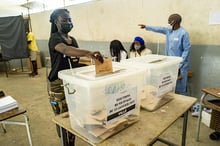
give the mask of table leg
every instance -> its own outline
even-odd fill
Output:
[[[7,78],[8,76],[8,70],[7,61],[4,61],[5,70],[6,76]]]
[[[63,133],[63,129],[60,125],[60,134],[61,138],[60,136],[61,140],[61,146],[65,146],[64,145]]]
[[[69,146],[69,144],[67,136],[67,130],[60,126],[60,134],[61,138],[60,136],[61,140],[61,146]]]
[[[202,112],[203,108],[202,104],[204,100],[205,96],[206,98],[207,93],[203,93],[202,97],[201,95],[200,104],[199,111],[199,115],[197,123],[197,128],[196,137],[196,141],[199,141],[200,125],[201,124]]]
[[[4,133],[6,133],[6,128],[4,123],[0,123]]]
[[[25,120],[25,122],[15,121],[9,121],[5,120],[0,122],[0,124],[1,124],[4,131],[6,133],[5,123],[6,124],[11,124],[25,126],[26,128],[28,138],[29,144],[31,146],[32,146],[32,142],[30,130],[28,120],[28,116],[24,114],[22,114]]]
[[[184,114],[183,124],[182,133],[182,146],[185,146],[186,138],[187,125],[188,117],[188,109]]]
[[[23,115],[25,119],[25,124],[28,136],[28,138],[30,146],[32,146],[32,142],[30,130],[28,122],[28,118],[27,115],[23,114]]]
[[[23,66],[23,62],[21,58],[20,60],[22,72],[24,71]]]

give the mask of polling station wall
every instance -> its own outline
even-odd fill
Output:
[[[210,17],[210,13],[220,11],[220,0],[186,0],[182,1],[170,0],[97,0],[78,5],[65,7],[71,12],[74,28],[69,34],[73,36],[78,40],[80,47],[91,50],[100,50],[104,55],[109,55],[109,42],[114,39],[118,39],[123,42],[127,50],[129,50],[129,46],[135,36],[142,36],[147,43],[148,47],[153,49],[153,53],[164,54],[165,36],[157,33],[149,32],[142,30],[137,26],[139,23],[143,23],[147,25],[166,26],[169,15],[173,13],[179,13],[182,17],[182,26],[188,31],[192,45],[191,52],[191,64],[190,69],[193,73],[193,77],[189,81],[189,89],[190,95],[198,97],[201,95],[201,89],[205,87],[218,87],[220,80],[218,76],[220,72],[220,36],[219,38],[220,30],[220,24],[209,24]],[[50,34],[50,28],[49,17],[52,11],[46,11],[41,13],[31,14],[31,20],[33,31],[36,37],[38,45],[41,51],[42,61],[44,65],[44,57],[49,55],[47,45]]]

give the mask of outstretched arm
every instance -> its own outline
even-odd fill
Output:
[[[63,43],[59,43],[55,46],[55,50],[56,50],[61,53],[67,56],[85,56],[89,58],[97,59],[98,60],[102,63],[103,63],[103,58],[100,52],[96,51],[98,52],[91,52],[87,50],[83,50],[72,46],[69,46]]]
[[[142,24],[138,24],[138,26],[142,29],[146,29],[147,31],[151,31],[159,33],[165,34],[172,29],[168,29],[167,27],[161,27],[153,26],[149,26]]]

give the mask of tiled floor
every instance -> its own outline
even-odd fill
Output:
[[[43,69],[39,69],[39,75],[33,78],[29,77],[27,73],[17,73],[9,74],[9,78],[6,78],[5,74],[1,72],[0,75],[0,88],[4,90],[7,94],[12,96],[28,110],[27,114],[29,117],[30,127],[32,135],[33,146],[57,146],[61,145],[55,129],[55,125],[52,121],[53,113],[48,99],[46,79],[46,72],[45,68],[41,68]],[[197,118],[191,116],[191,113],[189,113],[186,146],[220,146],[220,141],[213,141],[209,139],[209,134],[213,131],[203,124],[201,124],[200,142],[196,142],[195,138],[196,132]],[[7,131],[5,135],[0,128],[0,146],[28,146],[28,142],[25,127],[21,126],[13,125],[6,125]],[[163,133],[161,137],[177,144],[181,146],[181,137],[183,118],[179,118],[165,133]],[[78,139],[77,138],[76,145],[79,146],[85,146],[89,144],[87,144]],[[163,146],[164,144],[157,142],[154,146]],[[22,118],[17,116],[16,120],[20,120]]]

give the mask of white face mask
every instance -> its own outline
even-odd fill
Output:
[[[113,58],[112,56],[112,61],[116,62],[117,60],[116,61],[117,57],[115,55]]]
[[[170,29],[172,29],[172,25],[168,24],[167,23],[167,28]]]
[[[142,47],[140,45],[134,45],[135,50],[138,50]]]

